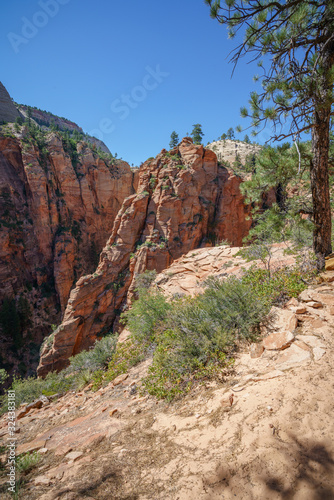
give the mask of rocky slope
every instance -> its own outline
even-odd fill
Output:
[[[66,394],[55,401],[44,398],[27,408],[23,405],[17,412],[17,454],[39,449],[41,461],[25,475],[20,495],[22,499],[56,500],[89,498],[122,500],[135,498],[139,500],[213,500],[218,499],[263,500],[330,500],[334,495],[333,401],[330,395],[333,388],[334,272],[325,273],[296,299],[291,300],[284,309],[276,309],[277,318],[272,331],[265,334],[262,342],[244,347],[236,356],[234,370],[221,381],[211,381],[198,387],[184,398],[170,405],[140,394],[141,377],[147,373],[149,359],[94,393],[87,387],[84,391]],[[191,251],[172,265],[174,285],[180,276],[181,289],[186,293],[191,292],[184,279],[186,275],[197,274],[199,280],[205,279],[207,273],[218,275],[239,272],[247,263],[235,255],[238,249],[224,246]],[[293,257],[284,255],[284,245],[276,245],[273,249],[272,266],[292,263]],[[8,423],[6,415],[0,419],[0,437],[6,440]],[[6,491],[7,472],[3,471],[0,486],[4,499],[11,498]]]
[[[0,302],[6,298],[15,299],[16,306],[25,304],[23,338],[19,342],[24,364],[32,366],[38,354],[38,349],[44,335],[50,332],[50,323],[59,323],[64,312],[71,288],[78,278],[95,268],[99,254],[111,232],[114,220],[125,198],[134,192],[132,184],[133,175],[128,164],[122,161],[111,162],[101,158],[85,143],[77,143],[75,162],[67,151],[61,138],[55,133],[46,134],[43,145],[33,140],[27,127],[22,127],[18,133],[0,134],[0,279],[1,283]],[[2,354],[6,354],[12,345],[12,331],[1,331]],[[10,356],[6,366],[11,369],[15,359]],[[30,347],[33,351],[34,361],[29,356]]]
[[[229,162],[231,167],[236,160],[237,155],[242,164],[244,164],[247,156],[252,155],[256,155],[261,150],[261,146],[254,144],[247,143],[240,141],[226,139],[224,140],[214,141],[206,146],[209,150],[210,149],[215,152],[219,161],[224,161]]]
[[[13,102],[9,94],[6,89],[0,81],[0,123],[5,122],[14,122],[20,115]]]
[[[4,86],[0,81],[0,123],[13,123],[19,118],[24,120],[28,120],[28,109],[30,113],[30,120],[38,126],[45,130],[49,129],[53,126],[62,131],[68,131],[69,133],[76,132],[83,135],[85,140],[105,153],[110,154],[108,147],[103,142],[96,138],[84,133],[82,128],[75,123],[65,118],[55,115],[50,112],[41,110],[35,107],[15,103]]]
[[[251,225],[250,208],[245,206],[239,188],[241,179],[225,168],[219,167],[215,153],[192,143],[191,138],[184,138],[180,145],[169,153],[164,150],[155,158],[144,163],[139,172],[138,193],[126,199],[115,221],[111,236],[101,254],[99,264],[94,274],[80,278],[70,296],[62,323],[43,350],[38,372],[43,377],[50,370],[60,370],[68,364],[68,358],[89,347],[105,331],[111,329],[119,310],[124,307],[133,292],[135,276],[148,269],[155,269],[159,272],[166,268],[176,259],[193,249],[226,239],[233,245],[240,245]]]
[[[104,143],[104,142],[94,137],[84,134],[83,129],[73,122],[63,117],[60,117],[49,112],[41,110],[37,108],[30,108],[31,112],[31,119],[39,126],[44,129],[49,129],[53,126],[57,127],[59,130],[72,132],[75,131],[79,133],[84,135],[84,139],[88,142],[104,152],[110,155],[110,150]],[[20,104],[18,104],[17,108],[23,117],[27,120],[28,114],[28,106]]]

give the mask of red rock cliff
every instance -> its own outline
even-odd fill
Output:
[[[37,348],[45,334],[50,332],[50,324],[60,322],[66,306],[71,288],[80,276],[96,268],[99,254],[111,233],[115,218],[125,198],[133,193],[131,169],[127,163],[120,161],[112,163],[101,158],[85,143],[77,143],[78,160],[73,162],[65,150],[61,139],[55,132],[45,135],[45,147],[41,149],[24,130],[16,138],[0,136],[0,293],[0,307],[5,297],[28,302],[29,328],[23,332],[25,345],[23,358],[24,364],[33,364],[27,345],[29,335]],[[1,344],[4,351],[11,346],[11,331],[1,331]]]

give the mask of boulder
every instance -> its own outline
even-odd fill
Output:
[[[297,318],[295,312],[286,309],[282,309],[275,307],[271,308],[271,312],[274,316],[274,320],[272,326],[273,329],[285,332],[292,332],[296,329],[297,325]]]
[[[325,267],[326,271],[330,271],[334,270],[334,258],[332,257],[333,258],[326,259],[325,262]]]
[[[296,345],[292,344],[290,348],[283,351],[279,356],[276,362],[276,368],[283,371],[306,363],[311,360],[311,353],[308,351]]]
[[[250,346],[250,357],[253,358],[257,358],[261,356],[264,350],[264,346],[262,342],[260,343],[255,343]]]
[[[271,334],[263,340],[263,345],[265,349],[270,350],[281,350],[285,349],[290,346],[294,339],[294,335],[289,331],[279,331],[281,332],[276,332]]]

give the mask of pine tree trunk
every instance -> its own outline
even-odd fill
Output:
[[[319,269],[323,268],[325,263],[325,256],[332,252],[331,239],[331,214],[329,188],[328,161],[329,151],[329,128],[331,108],[320,105],[315,109],[314,118],[314,126],[312,132],[312,141],[313,159],[310,172],[311,180],[311,186],[313,205],[313,218],[314,224],[313,241],[313,245],[317,260]]]
[[[332,40],[332,32],[326,28],[323,33],[328,41],[323,44],[322,56],[317,75],[315,79],[314,110],[314,120],[312,132],[312,141],[313,159],[310,172],[311,176],[311,185],[313,204],[313,216],[314,224],[313,245],[317,260],[319,269],[323,268],[325,264],[325,256],[329,255],[332,251],[331,238],[331,211],[330,200],[328,167],[329,157],[329,135],[331,114],[333,99],[333,86],[332,73],[334,62],[334,40]],[[330,10],[329,15],[333,15]]]

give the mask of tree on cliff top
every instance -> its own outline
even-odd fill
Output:
[[[193,131],[192,129],[191,135],[193,139],[194,144],[200,144],[202,143],[202,139],[204,135],[204,134],[202,131],[202,126],[199,124],[194,124],[193,127]]]
[[[244,31],[244,39],[232,53],[231,61],[236,65],[240,58],[249,53],[253,60],[257,58],[262,74],[256,78],[261,80],[262,92],[252,92],[250,98],[250,111],[243,107],[241,111],[242,116],[252,118],[252,125],[256,130],[262,125],[264,129],[269,121],[273,126],[272,140],[280,140],[292,136],[296,142],[301,132],[312,132],[312,157],[310,169],[311,186],[313,203],[313,219],[314,225],[313,244],[320,268],[324,265],[324,257],[331,253],[331,219],[328,172],[329,141],[330,121],[334,99],[333,91],[334,73],[334,0],[287,0],[283,1],[265,0],[227,0],[223,3],[219,0],[204,0],[211,8],[211,16],[227,26],[232,39],[238,31]],[[270,59],[269,67],[265,69],[265,64],[259,59],[263,56]],[[289,118],[289,129],[286,133],[282,127]]]
[[[169,144],[170,148],[171,149],[175,148],[178,144],[179,142],[179,138],[178,134],[174,131],[173,130],[170,137],[171,139]]]
[[[226,136],[227,134],[227,139],[232,140],[236,139],[235,138],[234,130],[231,126],[228,130]]]

